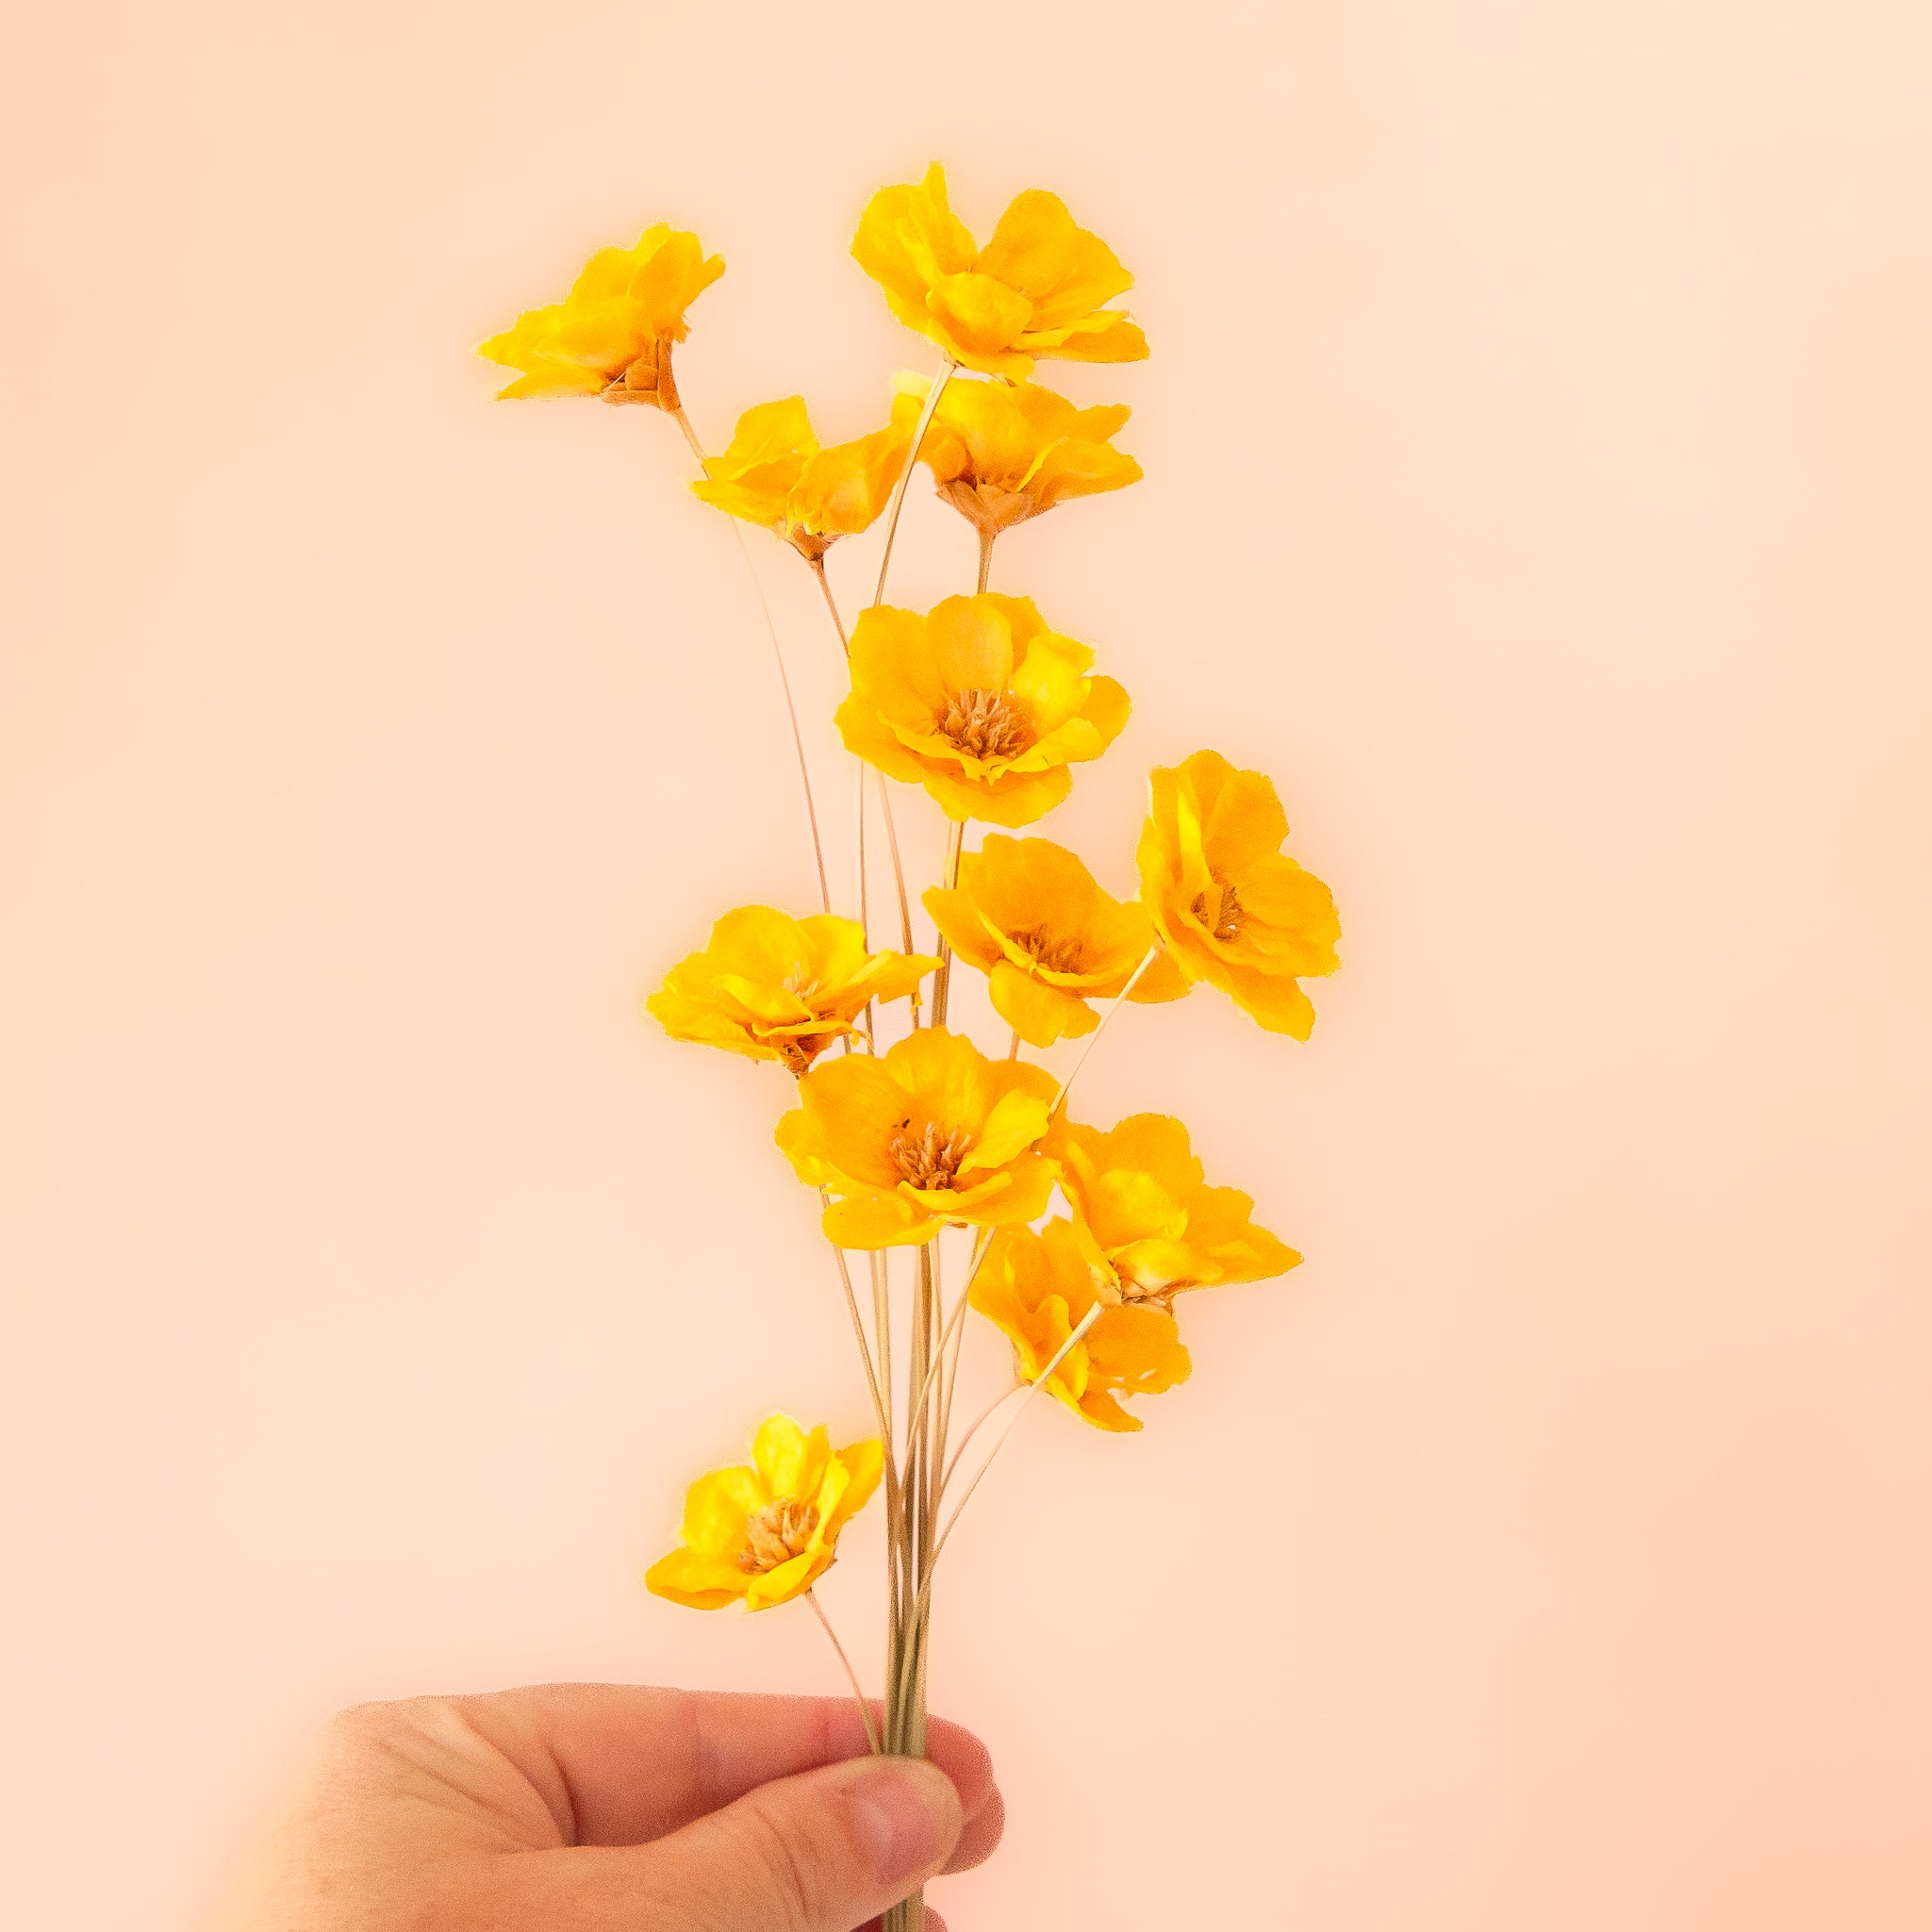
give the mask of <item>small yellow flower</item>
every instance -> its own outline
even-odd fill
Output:
[[[726,914],[715,923],[706,948],[682,960],[646,1006],[673,1038],[781,1063],[800,1074],[838,1038],[857,1032],[853,1023],[868,1002],[909,997],[938,960],[887,950],[868,954],[862,927],[854,920],[822,914],[799,920],[767,906],[747,906]]]
[[[954,378],[944,389],[917,455],[933,474],[938,493],[989,538],[1071,498],[1117,489],[1141,479],[1139,462],[1114,448],[1111,440],[1131,415],[1125,405],[1079,408],[1058,393],[1030,382],[1014,385]],[[892,410],[910,436],[930,390],[932,378],[902,372]]]
[[[1057,1117],[1044,1146],[1060,1165],[1060,1185],[1074,1211],[1076,1232],[1099,1296],[1107,1302],[1168,1308],[1176,1292],[1259,1280],[1286,1272],[1302,1257],[1251,1220],[1253,1199],[1237,1189],[1205,1185],[1203,1165],[1192,1151],[1186,1128],[1171,1116],[1145,1114],[1128,1117],[1107,1132]]]
[[[1071,790],[1070,764],[1097,758],[1120,732],[1131,711],[1127,694],[1114,679],[1087,675],[1095,655],[1089,647],[1049,631],[1031,600],[983,593],[948,598],[924,616],[882,604],[863,611],[852,632],[850,656],[851,689],[835,718],[847,748],[893,778],[922,784],[950,819],[977,818],[1011,827],[1031,823],[1060,803]]]
[[[765,1421],[754,1437],[751,1465],[722,1468],[700,1478],[687,1491],[679,1546],[651,1567],[644,1581],[652,1593],[692,1608],[713,1610],[742,1600],[750,1611],[767,1609],[806,1593],[834,1563],[838,1534],[873,1494],[883,1469],[883,1448],[878,1439],[862,1442],[834,1452],[823,1426],[807,1433],[789,1416],[775,1413]]]
[[[686,337],[685,309],[725,269],[722,257],[705,258],[697,236],[659,223],[647,229],[634,249],[601,249],[586,264],[563,303],[525,311],[511,328],[485,341],[477,352],[487,358],[525,372],[499,392],[501,398],[602,394],[607,402],[651,405],[674,412],[679,404],[670,366],[670,346]]]
[[[987,1059],[966,1039],[934,1027],[916,1031],[879,1058],[856,1054],[828,1062],[801,1078],[801,1107],[784,1115],[774,1136],[801,1179],[837,1197],[822,1216],[826,1235],[839,1247],[872,1249],[931,1242],[945,1225],[1009,1226],[1032,1220],[1046,1211],[1055,1170],[1037,1150],[1056,1090],[1052,1077],[1034,1065]]]
[[[1204,979],[1223,989],[1264,1028],[1306,1040],[1313,1025],[1314,1010],[1297,980],[1336,971],[1339,925],[1329,887],[1280,850],[1289,827],[1272,783],[1262,773],[1237,769],[1218,753],[1202,750],[1179,766],[1151,773],[1151,810],[1137,850],[1143,899],[1181,971],[1191,981]]]
[[[1095,1304],[1098,1294],[1073,1225],[1056,1217],[1039,1234],[1026,1228],[1004,1230],[994,1237],[969,1289],[970,1304],[1007,1334],[1013,1345],[1017,1377],[1032,1385]],[[1143,1421],[1124,1409],[1116,1396],[1158,1394],[1188,1379],[1192,1364],[1171,1313],[1145,1302],[1107,1305],[1093,1325],[1055,1366],[1045,1386],[1057,1399],[1098,1428],[1117,1433],[1140,1429]]]
[[[740,417],[731,443],[722,455],[704,458],[705,479],[690,486],[702,500],[734,516],[771,530],[811,562],[817,562],[836,538],[865,531],[883,509],[906,459],[913,425],[893,421],[881,430],[845,443],[822,448],[814,433],[802,397],[753,406]]]
[[[1100,239],[1077,225],[1060,198],[1040,190],[1026,190],[1011,202],[983,250],[949,206],[943,169],[934,162],[921,183],[882,188],[866,206],[852,244],[852,256],[880,286],[894,315],[961,365],[1016,380],[1031,375],[1035,356],[1106,363],[1143,359],[1148,351],[1142,330],[1126,314],[1102,306],[1132,286],[1132,278]]]
[[[960,959],[987,973],[993,1007],[1030,1045],[1043,1049],[1062,1037],[1090,1033],[1099,1021],[1089,1000],[1117,997],[1157,942],[1148,914],[1136,902],[1122,902],[1106,894],[1076,855],[1046,838],[1018,839],[988,834],[977,853],[962,854],[958,889],[931,888],[923,903]],[[1183,997],[1190,986],[1164,953],[1159,953],[1132,985],[1131,998],[1142,1003]]]

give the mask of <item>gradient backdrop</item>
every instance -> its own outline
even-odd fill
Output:
[[[14,24],[1,84],[6,581],[0,691],[0,1181],[8,1899],[36,1932],[181,1928],[290,1741],[344,1701],[567,1676],[835,1689],[809,1618],[700,1618],[642,1595],[684,1482],[776,1403],[861,1428],[867,1415],[808,1197],[768,1143],[783,1077],[666,1042],[637,998],[726,904],[810,896],[782,715],[740,563],[662,419],[587,405],[499,405],[470,345],[653,218],[692,225],[730,260],[680,366],[707,438],[749,403],[803,388],[832,435],[871,426],[895,367],[932,365],[844,253],[865,195],[943,157],[978,227],[1024,185],[1051,185],[1136,269],[1151,362],[1065,376],[1081,400],[1129,400],[1147,483],[1014,535],[998,566],[1130,686],[1136,718],[1052,827],[1124,887],[1148,767],[1210,743],[1280,779],[1301,855],[1337,888],[1347,957],[1308,1048],[1258,1035],[1215,996],[1128,1015],[1082,1079],[1089,1115],[1166,1109],[1310,1261],[1290,1279],[1190,1303],[1197,1376],[1122,1441],[1036,1412],[962,1533],[942,1601],[934,1701],[992,1741],[1013,1811],[999,1859],[935,1893],[957,1932],[1252,1924],[1330,1932],[1904,1932],[1932,1923],[1932,1326],[1924,1225],[1932,383],[1932,19],[1919,0],[1403,0],[1158,8],[209,3],[61,8]],[[758,541],[828,787],[836,672],[804,571]],[[965,525],[915,491],[899,594],[927,602],[970,570]],[[826,1593],[859,1649],[876,1656],[871,1530]],[[833,561],[850,603],[871,550]]]

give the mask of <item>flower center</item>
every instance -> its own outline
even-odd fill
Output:
[[[964,1128],[954,1128],[942,1134],[937,1124],[929,1122],[921,1135],[912,1134],[909,1122],[900,1124],[889,1145],[889,1152],[903,1180],[918,1189],[946,1189],[953,1187],[961,1163],[971,1147],[971,1137]]]
[[[964,754],[982,759],[1015,757],[1028,749],[1035,740],[1031,718],[1006,691],[976,687],[949,694],[946,708],[937,720],[937,734]]]
[[[1014,933],[1010,936],[1013,943],[1049,971],[1074,973],[1082,969],[1082,946],[1078,936],[1055,937],[1045,927]]]
[[[1214,890],[1199,894],[1193,902],[1191,910],[1203,925],[1209,927],[1215,938],[1224,943],[1231,942],[1241,932],[1247,916],[1233,885],[1222,883]]]
[[[746,1525],[748,1546],[737,1558],[738,1568],[751,1576],[768,1573],[804,1551],[820,1519],[816,1506],[802,1501],[788,1499],[773,1502],[750,1516]]]

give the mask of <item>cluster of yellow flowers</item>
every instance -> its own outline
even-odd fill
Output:
[[[1172,1388],[1191,1373],[1174,1309],[1181,1292],[1280,1275],[1300,1256],[1254,1222],[1248,1195],[1209,1182],[1179,1120],[1139,1114],[1104,1131],[1068,1117],[1065,1082],[1019,1052],[1094,1033],[1122,1001],[1172,1002],[1207,982],[1270,1031],[1306,1039],[1314,1015],[1302,981],[1335,970],[1338,926],[1329,889],[1281,850],[1289,827],[1270,780],[1206,750],[1153,772],[1132,900],[1114,898],[1075,853],[1043,836],[1014,837],[1066,800],[1076,767],[1103,755],[1129,719],[1128,694],[1028,599],[986,587],[999,536],[1069,501],[1134,484],[1141,466],[1114,446],[1126,406],[1082,407],[1031,379],[1037,360],[1128,363],[1148,354],[1142,329],[1111,303],[1132,284],[1115,256],[1050,193],[1019,194],[983,248],[950,208],[937,165],[918,183],[883,189],[865,209],[851,250],[899,319],[940,350],[937,374],[899,376],[883,424],[849,441],[821,445],[801,396],[746,409],[722,453],[707,454],[685,414],[671,367],[690,303],[723,272],[694,236],[662,227],[593,257],[563,304],[528,312],[482,352],[521,372],[504,396],[582,394],[652,405],[675,418],[701,462],[700,500],[789,544],[818,577],[850,671],[835,722],[844,746],[871,771],[882,825],[892,832],[887,778],[922,790],[949,822],[946,876],[922,895],[935,941],[916,952],[902,876],[900,947],[875,949],[864,918],[744,905],[718,918],[705,947],[673,966],[648,1007],[672,1036],[782,1065],[797,1083],[775,1137],[798,1178],[820,1193],[880,1433],[842,1451],[780,1414],[758,1430],[751,1464],[710,1473],[690,1488],[680,1545],[650,1571],[651,1589],[688,1605],[765,1607],[808,1593],[834,1559],[840,1529],[883,1480],[892,1570],[886,1727],[891,1748],[921,1748],[926,1609],[955,1462],[946,1453],[963,1311],[974,1309],[1010,1338],[1017,1390],[1042,1388],[1096,1428],[1121,1432],[1143,1425],[1122,1403]],[[978,537],[978,586],[921,613],[882,598],[900,504],[916,462]],[[847,631],[823,569],[827,550],[887,517],[880,595]],[[996,1059],[947,1024],[954,965],[978,971],[1012,1042]],[[896,1405],[891,1249],[916,1257],[901,1405]],[[947,1306],[938,1241],[948,1228],[973,1230],[964,1287]],[[851,1285],[848,1251],[866,1255],[874,1294],[869,1333]],[[910,1023],[888,1046],[882,1008],[900,1000]],[[860,787],[861,907],[866,789]]]

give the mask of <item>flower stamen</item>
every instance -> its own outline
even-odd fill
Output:
[[[1208,927],[1215,939],[1223,943],[1230,943],[1238,936],[1246,921],[1246,914],[1233,884],[1219,884],[1216,893],[1202,892],[1194,900],[1191,909],[1202,925]]]
[[[937,733],[963,754],[982,759],[1016,757],[1036,741],[1032,718],[1006,691],[976,687],[949,694],[946,708],[937,720]]]
[[[954,1188],[959,1168],[972,1143],[972,1137],[965,1128],[953,1128],[942,1135],[937,1123],[929,1122],[920,1135],[914,1135],[909,1121],[900,1124],[889,1145],[890,1156],[905,1181],[920,1190]]]
[[[1066,973],[1077,973],[1082,970],[1083,951],[1080,935],[1055,936],[1042,927],[1010,933],[1011,942],[1035,961],[1045,970]]]
[[[814,1504],[794,1499],[775,1501],[748,1517],[746,1524],[747,1548],[736,1557],[738,1569],[749,1575],[764,1575],[804,1552],[819,1521],[819,1512]]]

